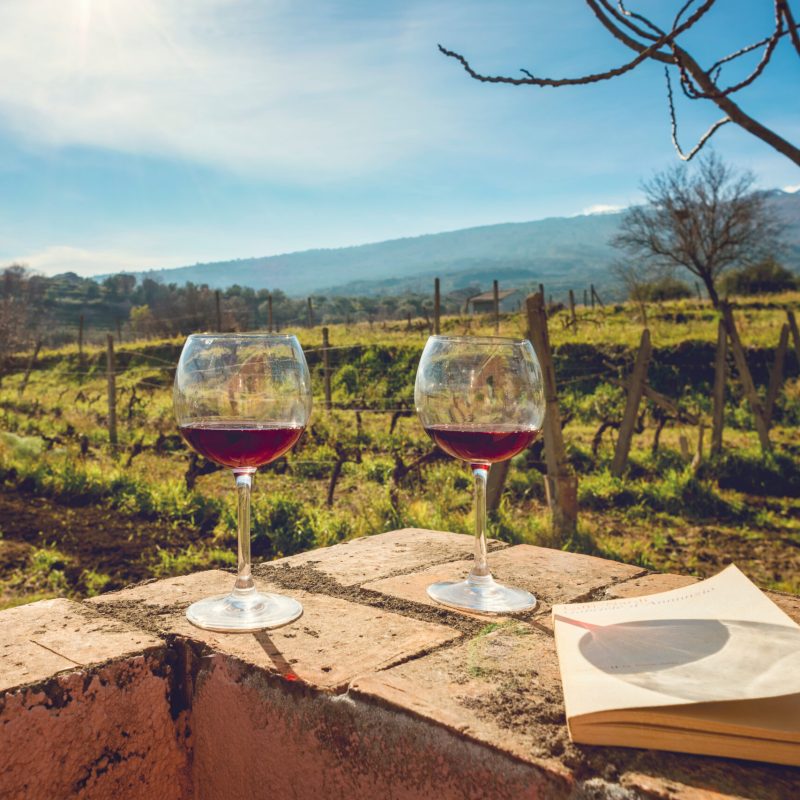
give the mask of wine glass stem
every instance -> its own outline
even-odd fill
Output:
[[[491,574],[487,563],[486,519],[486,495],[487,483],[490,466],[489,464],[471,464],[472,469],[475,480],[475,562],[470,575],[477,577],[484,577]]]
[[[250,499],[252,483],[252,477],[255,470],[234,470],[238,500],[238,571],[237,578],[234,588],[234,594],[248,594],[254,591],[254,583],[251,572],[250,523]]]

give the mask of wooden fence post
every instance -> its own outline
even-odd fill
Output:
[[[626,406],[620,428],[616,447],[611,467],[611,474],[616,477],[620,477],[628,458],[640,403],[644,392],[644,388],[648,366],[652,351],[649,331],[646,327],[642,333],[640,343],[631,377],[628,383]]]
[[[19,397],[22,397],[29,381],[30,374],[34,366],[42,344],[41,337],[36,342],[33,352],[27,364],[23,379],[18,390]]]
[[[577,319],[575,307],[575,298],[574,293],[571,288],[569,291],[569,298],[570,320],[573,327],[577,328]]]
[[[492,465],[488,475],[486,491],[486,502],[487,510],[492,511],[496,511],[499,506],[510,465],[510,460],[505,460]]]
[[[217,332],[222,332],[221,300],[220,291],[215,289],[215,300],[216,314]]]
[[[113,445],[117,444],[116,394],[115,375],[115,365],[114,344],[113,335],[107,334],[107,370],[108,392],[108,420],[109,442]]]
[[[493,280],[493,299],[495,334],[499,334],[500,328],[500,316],[499,293],[499,285],[498,280]]]
[[[553,532],[562,542],[575,534],[577,527],[577,477],[569,472],[564,445],[552,355],[550,347],[543,293],[527,296],[526,305],[530,338],[539,360],[543,377],[546,408],[543,426],[545,459],[547,471],[546,487],[549,506],[551,510]]]
[[[771,451],[768,428],[765,422],[762,406],[749,369],[733,316],[731,306],[727,303],[722,303],[721,308],[726,329],[733,353],[735,365],[746,396],[752,411],[762,451]]]
[[[596,294],[595,291],[594,284],[590,284],[590,289],[591,307],[594,311],[595,305],[595,298]]]
[[[777,347],[774,365],[770,373],[768,389],[764,409],[764,417],[765,423],[768,429],[771,427],[771,423],[778,394],[783,383],[785,358],[788,347],[790,329],[788,324],[784,324],[781,329],[778,347]]]
[[[434,317],[434,334],[439,335],[441,331],[440,324],[441,303],[440,302],[440,280],[437,276],[434,283],[434,307],[433,311]]]
[[[713,394],[713,415],[712,422],[711,455],[718,455],[722,449],[724,418],[725,390],[727,375],[727,336],[724,323],[721,319],[718,324],[718,334],[715,361],[715,372]]]
[[[583,291],[583,304],[584,308],[588,307],[589,303],[588,302],[588,292],[586,288],[584,288]]]
[[[322,347],[323,369],[324,388],[325,398],[325,406],[328,411],[332,408],[331,394],[331,386],[329,356],[329,331],[328,327],[322,327]]]
[[[798,363],[800,366],[800,331],[798,331],[798,326],[793,310],[787,310],[787,320],[790,328],[797,357]]]
[[[79,368],[82,369],[83,367],[83,352],[84,330],[84,316],[82,313],[79,317],[78,346],[79,356]]]
[[[691,467],[694,472],[698,472],[703,459],[703,449],[705,426],[701,420],[698,430],[698,435],[697,448],[694,456],[691,462]]]
[[[604,304],[592,283],[591,289],[592,297],[600,306],[604,308]]]

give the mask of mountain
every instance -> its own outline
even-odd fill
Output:
[[[531,222],[498,224],[335,249],[316,249],[279,255],[200,264],[184,267],[136,273],[138,277],[147,277],[168,283],[198,283],[221,289],[235,284],[282,291],[293,297],[311,294],[342,295],[394,294],[409,291],[429,291],[434,275],[441,277],[443,292],[476,285],[486,288],[494,278],[506,286],[546,283],[549,290],[580,289],[594,282],[599,288],[615,282],[608,269],[618,254],[608,243],[618,227],[622,212],[545,219]],[[768,193],[770,206],[787,227],[786,264],[796,269],[800,268],[800,194],[773,190]]]

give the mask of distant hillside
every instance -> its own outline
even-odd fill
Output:
[[[489,286],[494,278],[507,286],[544,282],[554,292],[571,287],[581,288],[592,282],[603,288],[613,282],[608,269],[618,253],[607,244],[618,228],[621,212],[485,226],[338,249],[318,249],[280,255],[201,264],[186,267],[135,273],[140,277],[148,277],[168,283],[198,283],[221,289],[237,284],[258,289],[279,289],[294,297],[310,294],[347,295],[380,295],[429,290],[433,276],[442,278],[444,292],[472,285]],[[786,223],[788,250],[783,260],[792,268],[800,270],[800,193],[789,194],[775,189],[769,197],[776,214]]]

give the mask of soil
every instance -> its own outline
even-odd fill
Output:
[[[643,565],[658,571],[692,574],[700,578],[711,577],[733,562],[762,588],[776,588],[783,591],[796,592],[795,584],[800,574],[800,537],[795,529],[753,529],[745,526],[715,523],[696,524],[672,519],[667,525],[654,521],[637,524],[621,514],[613,512],[581,512],[582,525],[590,531],[606,557],[618,557],[632,563],[643,557]],[[655,533],[661,534],[662,542],[654,547],[653,539]]]
[[[65,556],[63,571],[71,588],[79,585],[82,570],[92,570],[109,576],[110,580],[104,588],[107,592],[152,576],[151,565],[158,546],[175,552],[198,540],[200,533],[190,528],[176,526],[156,520],[126,516],[99,506],[71,507],[43,497],[0,490],[0,580],[7,578],[15,571],[24,567],[33,548],[52,546]]]

